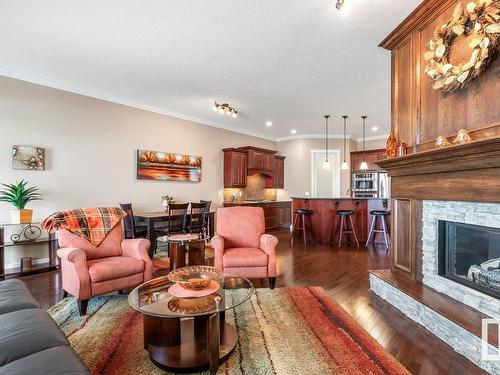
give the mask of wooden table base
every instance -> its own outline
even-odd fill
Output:
[[[170,252],[170,264],[171,270],[187,266],[200,265],[205,265],[205,240],[200,240],[202,241],[191,243],[181,243],[171,242],[169,246]],[[188,262],[186,265],[186,252],[188,256]]]
[[[175,319],[158,318],[144,315],[144,346],[153,362],[159,367],[168,371],[180,373],[202,371],[210,369],[211,374],[215,374],[221,361],[231,354],[235,347],[238,340],[237,332],[234,327],[224,321],[224,315],[215,314],[185,319]]]

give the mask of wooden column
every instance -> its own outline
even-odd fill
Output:
[[[394,198],[392,202],[392,215],[391,252],[391,270],[414,281],[422,281],[422,267],[421,265],[422,259],[421,229],[422,225],[422,201],[410,198]]]

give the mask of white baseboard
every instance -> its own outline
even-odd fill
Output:
[[[4,265],[4,269],[6,270],[10,269],[19,268],[20,266],[20,261],[21,263],[20,259],[18,262],[12,263],[8,263]],[[45,263],[47,263],[49,262],[49,258],[33,258],[32,263],[34,265]]]

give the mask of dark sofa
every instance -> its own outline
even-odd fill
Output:
[[[44,374],[57,375],[61,374],[68,375],[90,374],[88,368],[71,347],[69,342],[64,334],[46,311],[40,309],[38,304],[21,280],[12,279],[0,282],[0,375],[29,375]]]

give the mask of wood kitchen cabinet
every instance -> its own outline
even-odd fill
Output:
[[[360,172],[361,173],[365,171],[359,169],[362,161],[365,159],[368,165],[368,171],[377,172],[381,171],[379,167],[376,163],[377,161],[386,159],[385,153],[385,149],[377,149],[375,150],[371,150],[351,152],[351,166],[352,172],[356,173]]]
[[[287,204],[286,206],[279,207],[278,210],[278,225],[281,226],[289,226],[291,223],[291,206]]]
[[[248,168],[250,169],[264,171],[273,172],[274,174],[275,168],[275,162],[276,156],[275,158],[276,151],[269,151],[257,149],[249,149],[247,154],[248,156]]]
[[[242,188],[246,187],[246,182],[247,176],[258,174],[265,175],[265,180],[266,188],[284,188],[284,156],[277,156],[276,151],[247,146],[248,147],[231,148],[223,149],[224,155],[224,188]]]
[[[244,188],[246,185],[247,173],[248,169],[247,162],[247,155],[246,153],[233,150],[228,150],[224,152],[224,188]]]
[[[266,230],[281,227],[289,227],[291,224],[291,201],[267,201],[266,202],[244,203],[225,203],[223,207],[241,206],[262,207],[264,211],[265,225]]]
[[[367,153],[366,156],[366,160],[368,165],[368,169],[374,171],[378,171],[379,169],[378,165],[376,163],[378,160],[378,152],[374,153]]]
[[[364,159],[362,154],[357,154],[351,153],[351,168],[352,172],[360,171],[359,170],[360,165],[363,160]]]
[[[274,187],[277,188],[283,189],[284,187],[284,161],[285,157],[283,156],[276,156],[275,176],[274,183]]]
[[[248,151],[248,167],[251,169],[263,169],[264,163],[264,153],[260,151],[253,150],[249,150],[251,151]]]

